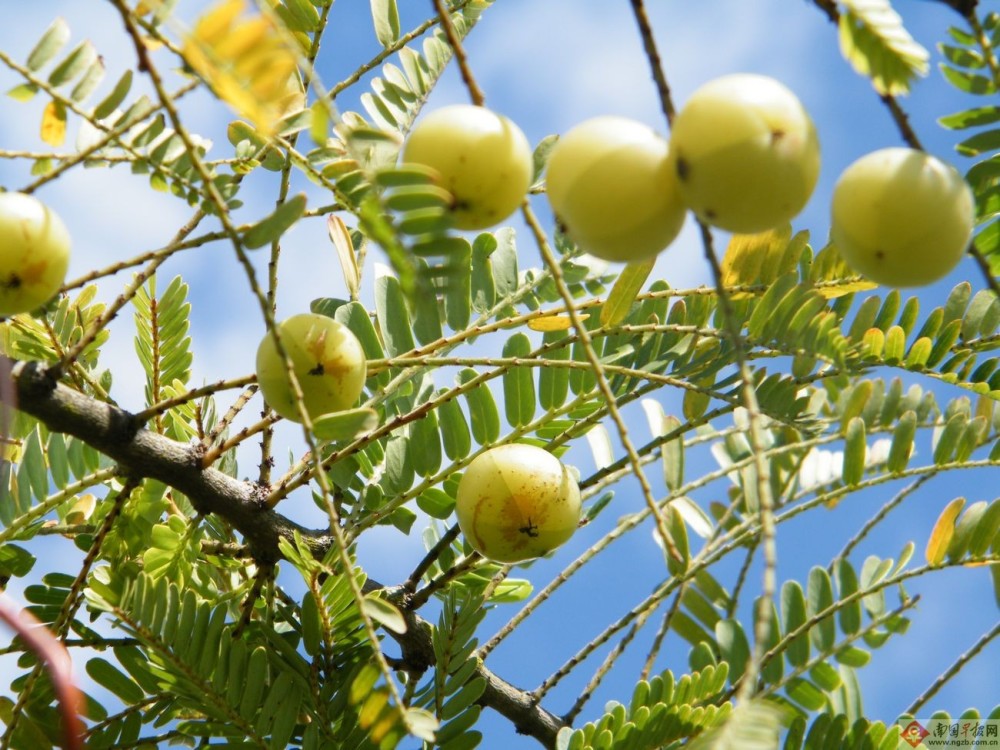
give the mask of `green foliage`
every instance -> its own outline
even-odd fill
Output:
[[[443,599],[442,613],[433,633],[433,645],[436,661],[432,677],[425,685],[418,687],[415,696],[415,703],[425,707],[441,718],[442,723],[435,735],[433,746],[472,748],[477,747],[482,738],[482,733],[471,729],[477,721],[482,709],[477,703],[486,687],[484,678],[476,674],[477,658],[475,651],[479,641],[473,636],[486,613],[481,599],[470,593],[449,592]]]
[[[966,172],[966,178],[973,189],[976,200],[977,233],[975,239],[976,246],[989,262],[994,274],[1000,257],[1000,225],[996,221],[1000,199],[997,165],[1000,131],[994,127],[998,119],[996,107],[989,104],[956,112],[939,118],[939,123],[945,128],[961,131],[976,129],[955,146],[957,153],[976,161]],[[956,28],[949,29],[954,44],[940,43],[939,49],[947,60],[940,65],[945,79],[956,88],[969,94],[987,96],[996,94],[1000,80],[995,45],[1000,16],[991,11],[982,17],[979,33],[971,34]]]
[[[628,707],[616,702],[610,705],[602,717],[575,730],[561,729],[555,746],[560,750],[589,750],[598,748],[639,750],[644,749],[653,750],[679,740],[694,737],[724,723],[732,712],[733,704],[719,699],[728,675],[726,664],[718,668],[712,667],[675,679],[670,671],[637,683]]]
[[[190,377],[190,370],[193,357],[190,351],[189,320],[191,305],[186,301],[188,287],[180,277],[175,277],[161,296],[157,296],[155,275],[131,300],[136,309],[135,318],[137,333],[135,342],[136,352],[146,374],[146,391],[147,405],[152,405],[163,399],[161,388],[166,385],[177,387],[185,385]]]

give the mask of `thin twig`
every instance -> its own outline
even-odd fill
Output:
[[[684,562],[670,534],[665,521],[654,499],[651,486],[642,468],[642,462],[636,451],[628,430],[619,410],[616,397],[605,375],[605,368],[593,347],[589,333],[575,305],[572,295],[563,278],[558,262],[536,217],[526,200],[522,207],[522,214],[534,237],[545,264],[548,268],[583,348],[588,361],[591,366],[609,416],[615,425],[621,442],[640,488],[647,506],[653,517],[657,531],[667,553],[677,561]]]
[[[440,556],[445,549],[449,548],[452,542],[457,539],[461,531],[459,526],[455,524],[446,531],[421,560],[402,585],[404,591],[411,592],[415,591],[420,580]]]
[[[452,22],[449,10],[447,9],[443,0],[432,0],[434,6],[437,13],[440,25],[453,52],[463,81],[469,93],[473,104],[477,106],[483,106],[485,102],[485,96],[476,81],[468,64],[467,57],[459,36]]]
[[[907,715],[915,716],[919,710],[937,694],[941,688],[975,657],[991,642],[1000,635],[1000,621],[993,628],[982,635],[972,647],[958,657],[955,662],[932,683],[910,706],[906,711]]]
[[[757,399],[753,375],[748,363],[745,346],[741,334],[742,322],[737,320],[714,247],[712,235],[707,225],[698,220],[704,253],[711,269],[725,330],[728,335],[742,386],[741,393],[749,420],[748,440],[756,476],[757,514],[760,520],[760,533],[764,562],[761,595],[764,599],[772,599],[776,586],[777,547],[775,539],[774,503],[770,485],[770,468],[763,455],[762,417]],[[674,108],[653,34],[641,0],[632,0],[632,6],[643,37],[648,60],[658,87],[662,108],[669,121]],[[754,624],[754,648],[751,660],[747,667],[747,674],[754,675],[758,667],[770,625],[764,617],[758,617]],[[747,690],[740,698],[749,699],[752,680],[746,680]]]
[[[874,527],[887,517],[889,513],[917,490],[921,486],[934,476],[931,472],[919,477],[913,482],[902,489],[883,505],[875,515],[868,519],[861,529],[852,536],[845,545],[841,552],[836,555],[829,566],[831,570],[835,569],[838,562],[848,557],[855,547],[863,541]]]

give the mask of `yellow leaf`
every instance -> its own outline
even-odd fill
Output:
[[[813,261],[809,276],[810,280],[817,285],[817,291],[826,298],[834,298],[855,292],[868,290],[876,288],[877,284],[862,277],[845,262],[837,249],[830,243],[819,252]]]
[[[150,14],[158,10],[162,5],[162,0],[140,0],[135,7],[135,14],[139,17]]]
[[[568,316],[560,315],[548,315],[529,320],[527,326],[532,330],[542,332],[569,330],[572,326],[572,321]],[[578,317],[582,320],[589,318],[589,314],[582,314]]]
[[[252,15],[241,19],[246,0],[224,0],[201,17],[185,40],[184,55],[188,63],[211,87],[216,95],[240,114],[250,120],[264,136],[272,135],[282,117],[304,103],[304,93],[296,75],[297,61],[292,37],[268,15]]]
[[[217,5],[202,16],[197,23],[192,36],[201,43],[212,46],[222,39],[245,8],[245,0],[226,0]]]
[[[850,281],[838,282],[817,287],[816,291],[824,297],[829,299],[839,297],[850,293],[875,289],[878,285],[862,278],[858,278]]]
[[[70,525],[84,523],[89,520],[96,506],[96,497],[88,493],[79,496],[76,501],[71,507],[64,518],[65,524]]]
[[[925,552],[925,558],[929,565],[934,566],[940,565],[943,561],[955,531],[955,522],[965,503],[965,498],[958,497],[951,501],[945,508],[937,520],[931,533]]]
[[[48,103],[43,112],[40,133],[41,140],[52,146],[58,146],[64,144],[66,133],[66,109],[62,103],[53,100]]]
[[[723,284],[727,287],[739,286],[763,283],[768,284],[793,269],[809,236],[803,232],[798,234],[792,242],[791,225],[786,224],[758,234],[737,234],[732,236],[722,262]],[[747,293],[734,293],[733,300],[751,296]]]

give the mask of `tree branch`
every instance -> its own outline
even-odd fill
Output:
[[[229,476],[217,470],[200,468],[200,448],[196,445],[183,444],[146,429],[128,412],[113,405],[99,401],[55,381],[43,363],[34,362],[15,362],[12,369],[18,409],[42,421],[49,429],[76,437],[115,461],[127,475],[158,480],[185,494],[199,513],[216,513],[231,523],[244,537],[255,559],[262,564],[274,563],[279,559],[278,542],[281,537],[291,537],[296,530],[321,554],[333,542],[325,532],[309,530],[262,506],[258,499],[262,495],[255,485]]]
[[[214,513],[226,520],[242,535],[256,563],[266,566],[281,559],[279,539],[291,539],[297,531],[319,558],[335,543],[328,531],[307,529],[263,504],[267,489],[245,480],[239,480],[212,468],[202,468],[201,458],[202,448],[197,444],[183,444],[146,429],[134,415],[114,405],[97,400],[56,381],[43,363],[0,358],[0,373],[9,366],[17,408],[43,422],[50,430],[74,436],[118,463],[125,475],[158,480],[186,495],[200,514]],[[554,747],[556,733],[565,723],[533,701],[528,692],[515,687],[480,663],[477,673],[488,685],[480,701],[510,720],[518,732],[535,738],[546,747]],[[388,631],[402,648],[401,668],[418,674],[435,664],[430,624],[417,614],[404,608],[408,629],[403,635]],[[371,579],[365,583],[365,591],[387,588]]]

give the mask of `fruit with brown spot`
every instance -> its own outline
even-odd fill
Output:
[[[366,376],[366,359],[360,342],[348,328],[334,319],[319,314],[303,313],[286,319],[277,325],[281,344],[293,363],[294,372],[303,394],[303,401],[310,419],[353,407],[362,391]],[[267,333],[259,345],[256,358],[256,369],[259,387],[266,402],[277,414],[294,421],[302,421],[293,394],[284,359],[279,355],[273,334]]]
[[[872,280],[892,287],[906,287],[926,285],[947,275],[962,259],[970,242],[975,219],[975,204],[971,189],[956,169],[933,156],[906,147],[893,147],[876,151],[859,158],[843,172],[834,188],[831,213],[831,240],[849,266]]]
[[[820,148],[814,124],[799,100],[787,87],[770,77],[753,74],[735,74],[721,77],[705,84],[692,95],[673,121],[670,144],[670,158],[685,203],[706,223],[734,233],[758,233],[789,221],[803,209],[813,192],[820,171]]]
[[[482,107],[470,105],[452,105],[433,111],[422,118],[412,130],[403,148],[402,163],[422,164],[435,170],[441,178],[440,185],[452,194],[454,202],[450,209],[454,227],[465,230],[477,230],[492,227],[509,216],[523,203],[533,175],[533,160],[531,148],[523,132],[510,119]]]
[[[581,499],[578,484],[567,468],[553,455],[541,448],[523,444],[508,444],[491,448],[475,458],[463,474],[457,491],[456,512],[461,530],[472,546],[485,557],[498,562],[511,563],[539,557],[559,547],[572,536],[580,521]]]
[[[0,194],[0,315],[6,316],[32,311],[51,299],[63,285],[69,263],[71,242],[68,231],[59,217],[40,200],[25,194],[8,192]]]

